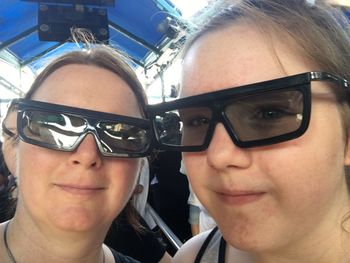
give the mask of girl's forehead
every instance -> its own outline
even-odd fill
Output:
[[[226,88],[239,86],[273,79],[305,72],[318,69],[309,62],[306,59],[296,47],[293,41],[287,41],[285,36],[276,32],[271,32],[265,35],[257,26],[247,23],[237,23],[225,28],[212,32],[208,33],[195,41],[184,57],[181,84],[181,96],[184,97]]]

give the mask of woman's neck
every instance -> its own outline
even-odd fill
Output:
[[[35,262],[39,263],[43,262],[62,263],[80,262],[93,263],[103,263],[103,252],[101,246],[103,239],[97,235],[94,236],[87,233],[59,233],[59,231],[53,231],[50,229],[45,229],[29,222],[23,223],[15,217],[9,223],[7,231],[7,240],[8,248],[7,250],[3,239],[0,243],[5,250],[7,255],[9,250],[15,259],[16,263],[29,262]],[[5,226],[3,223],[2,228],[2,233],[4,233]]]

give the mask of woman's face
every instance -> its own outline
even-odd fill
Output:
[[[140,159],[116,158],[102,157],[92,134],[88,134],[74,152],[65,152],[48,149],[25,143],[20,140],[18,147],[19,204],[18,210],[39,222],[62,230],[75,231],[82,231],[106,229],[127,203],[136,184]],[[68,65],[59,69],[50,75],[39,88],[31,99],[110,113],[137,117],[141,117],[137,101],[131,89],[121,78],[110,71],[93,66],[81,65]]]
[[[232,245],[243,250],[258,251],[287,248],[303,242],[315,242],[315,246],[321,241],[331,238],[340,228],[341,219],[350,207],[344,172],[344,164],[349,164],[349,153],[344,153],[345,146],[339,111],[325,82],[312,82],[313,97],[311,122],[308,129],[304,135],[296,139],[269,146],[245,149],[235,146],[221,123],[217,124],[211,143],[205,152],[183,153],[184,160],[191,185],[200,200],[217,222],[226,240]],[[285,43],[292,43],[284,36],[273,34],[271,40],[274,46],[253,26],[241,23],[206,35],[195,42],[186,55],[183,65],[182,97],[268,80],[318,69]],[[319,94],[324,94],[327,99],[316,99]]]
[[[17,139],[13,137],[11,137],[7,134],[3,134],[4,140],[2,147],[2,150],[4,155],[4,159],[7,166],[9,170],[12,175],[15,175],[16,165],[16,160],[15,147],[12,145],[16,142],[13,142]],[[16,117],[17,111],[13,110],[11,110],[7,113],[5,121],[5,125],[8,130],[14,134],[17,134],[16,127],[16,122],[17,118]]]

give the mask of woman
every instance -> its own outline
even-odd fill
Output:
[[[48,262],[106,262],[139,262],[120,254],[103,245],[103,241],[112,222],[128,203],[136,185],[140,165],[141,157],[147,156],[150,151],[149,122],[145,118],[145,107],[146,101],[142,87],[131,69],[118,53],[104,46],[97,46],[87,50],[68,53],[52,62],[36,79],[26,96],[15,103],[18,109],[17,129],[20,140],[14,141],[16,166],[14,173],[18,178],[18,197],[15,215],[11,220],[0,225],[0,232],[3,238],[0,242],[1,263]]]
[[[180,144],[169,144],[158,139],[159,147],[183,151],[183,157],[191,185],[200,201],[217,222],[219,230],[196,236],[183,246],[175,257],[174,262],[219,262],[260,263],[264,262],[327,263],[332,262],[345,263],[350,261],[350,202],[348,178],[344,168],[350,164],[349,140],[349,88],[348,84],[350,59],[349,24],[342,14],[322,1],[281,0],[239,1],[220,12],[188,42],[184,52],[181,99],[149,108],[152,118],[160,121],[166,112],[179,112],[182,124],[182,138]],[[162,131],[156,130],[156,134],[159,139]]]
[[[0,161],[3,172],[0,174],[4,175],[0,179],[0,223],[7,221],[13,217],[15,209],[16,203],[15,193],[16,185],[16,179],[13,174],[15,167],[15,156],[14,147],[13,147],[17,137],[16,134],[16,118],[17,110],[15,100],[14,100],[9,104],[8,110],[4,119],[2,123],[2,133],[4,141],[1,144],[1,156]]]

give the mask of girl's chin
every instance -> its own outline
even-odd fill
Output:
[[[268,245],[267,235],[262,233],[263,232],[251,225],[246,224],[246,225],[241,224],[239,227],[238,222],[236,226],[229,225],[225,226],[220,226],[221,232],[226,242],[235,248],[244,251],[257,252],[266,249]]]

